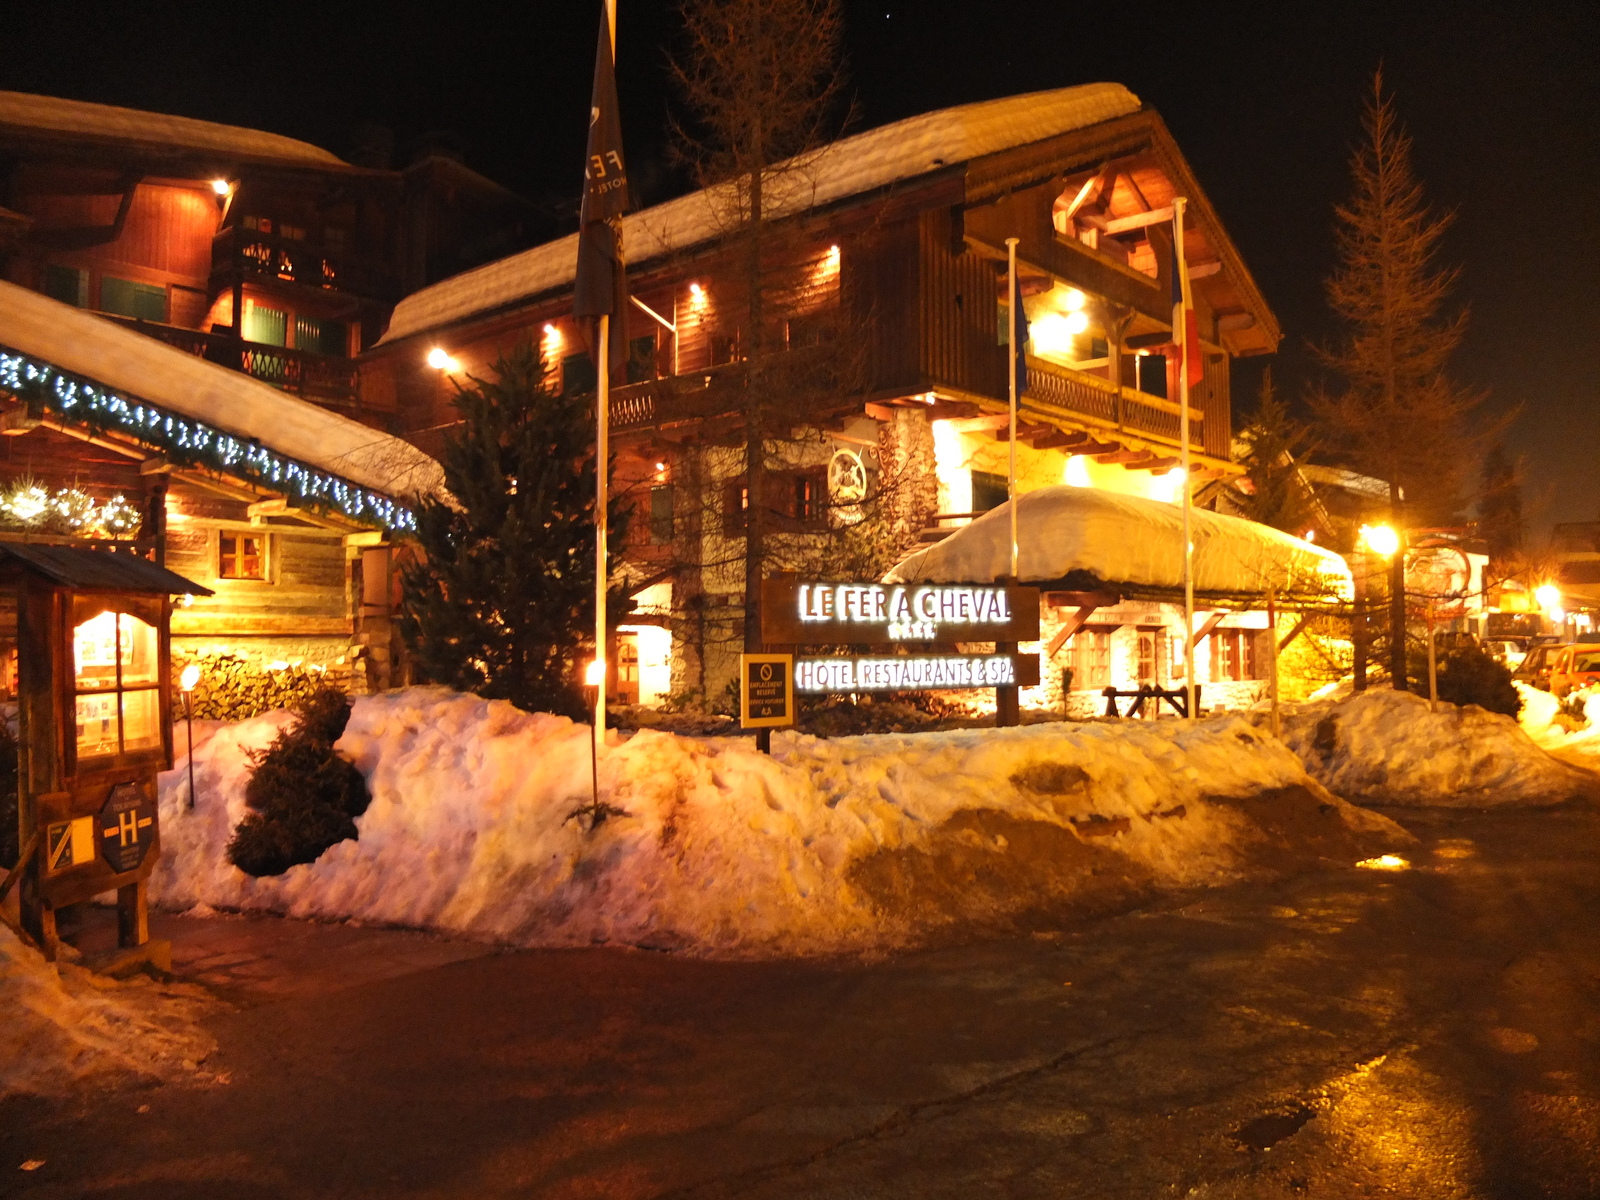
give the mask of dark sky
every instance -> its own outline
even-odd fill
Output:
[[[1332,260],[1331,205],[1344,194],[1363,90],[1380,59],[1416,144],[1416,163],[1433,201],[1458,213],[1443,254],[1464,272],[1458,294],[1473,316],[1457,372],[1500,407],[1522,406],[1509,443],[1527,459],[1526,505],[1534,524],[1600,518],[1600,136],[1600,4],[1081,4],[1071,0],[847,3],[850,83],[859,129],[942,106],[1088,81],[1118,80],[1162,113],[1279,316],[1286,335],[1274,369],[1280,386],[1297,392],[1310,370],[1305,346],[1330,334],[1320,286]],[[424,134],[452,133],[471,165],[537,201],[558,221],[576,198],[599,0],[537,0],[529,5],[457,3],[206,5],[11,1],[0,87],[114,103],[269,129],[347,152],[362,121],[392,128],[403,156]],[[669,91],[662,64],[675,27],[668,2],[621,0],[618,65],[633,178],[657,201],[682,185],[661,162]],[[1255,372],[1243,371],[1237,402],[1248,408]]]

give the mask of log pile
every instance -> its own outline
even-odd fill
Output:
[[[276,709],[287,708],[328,684],[349,693],[348,671],[339,672],[318,664],[260,663],[231,652],[211,652],[188,658],[173,655],[172,671],[175,681],[189,661],[200,665],[200,678],[193,692],[193,716],[197,718],[239,721]],[[175,717],[183,717],[182,693],[174,688]]]

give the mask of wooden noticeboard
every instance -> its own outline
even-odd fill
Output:
[[[742,654],[740,670],[741,698],[741,728],[779,728],[795,724],[794,684],[794,657],[789,654]]]

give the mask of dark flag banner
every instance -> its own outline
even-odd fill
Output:
[[[626,361],[625,344],[627,293],[619,220],[628,207],[628,184],[624,160],[614,68],[614,53],[607,7],[603,5],[594,77],[580,222],[574,306],[574,316],[588,319],[590,353],[598,361],[598,316],[611,314],[609,369],[614,372]]]

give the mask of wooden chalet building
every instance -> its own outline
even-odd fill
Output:
[[[864,476],[884,489],[895,474],[909,544],[936,539],[1005,499],[1007,363],[1004,266],[1007,238],[1016,237],[1032,334],[1019,451],[1023,488],[1069,483],[1170,500],[1178,496],[1179,412],[1170,383],[1169,202],[1188,197],[1187,251],[1206,354],[1205,380],[1191,395],[1195,487],[1234,473],[1229,375],[1233,357],[1273,352],[1281,335],[1274,317],[1159,115],[1118,84],[1092,84],[937,111],[833,143],[777,187],[774,269],[788,271],[768,337],[801,351],[819,340],[859,338],[864,366],[844,385],[793,416],[792,441],[772,450],[787,465],[767,503],[799,538],[847,513]],[[611,393],[618,480],[639,506],[629,550],[641,613],[623,627],[617,694],[649,703],[670,691],[718,695],[732,673],[742,612],[742,432],[718,398],[717,373],[740,355],[742,248],[727,237],[727,193],[695,193],[623,219],[634,306],[628,316],[628,385]],[[482,374],[500,353],[525,340],[539,349],[554,387],[589,391],[595,378],[570,310],[577,243],[575,235],[487,265],[408,296],[361,367],[367,403],[395,413],[398,432],[430,451],[452,420],[450,373]],[[1170,660],[1149,627],[1157,617],[1106,610],[1054,662],[1078,664],[1079,687],[1126,677],[1164,679]],[[1254,630],[1230,618],[1231,658],[1218,653],[1212,671],[1229,683],[1248,682]]]
[[[406,496],[438,486],[437,465],[385,431],[395,416],[365,399],[357,354],[377,339],[400,295],[475,262],[471,254],[514,248],[525,211],[519,200],[458,163],[435,155],[400,171],[353,166],[316,147],[270,133],[62,99],[0,92],[0,435],[0,539],[123,541],[215,593],[175,612],[172,627],[175,656],[222,650],[255,664],[288,663],[325,667],[352,687],[382,686],[391,679],[389,543],[410,519]]]

